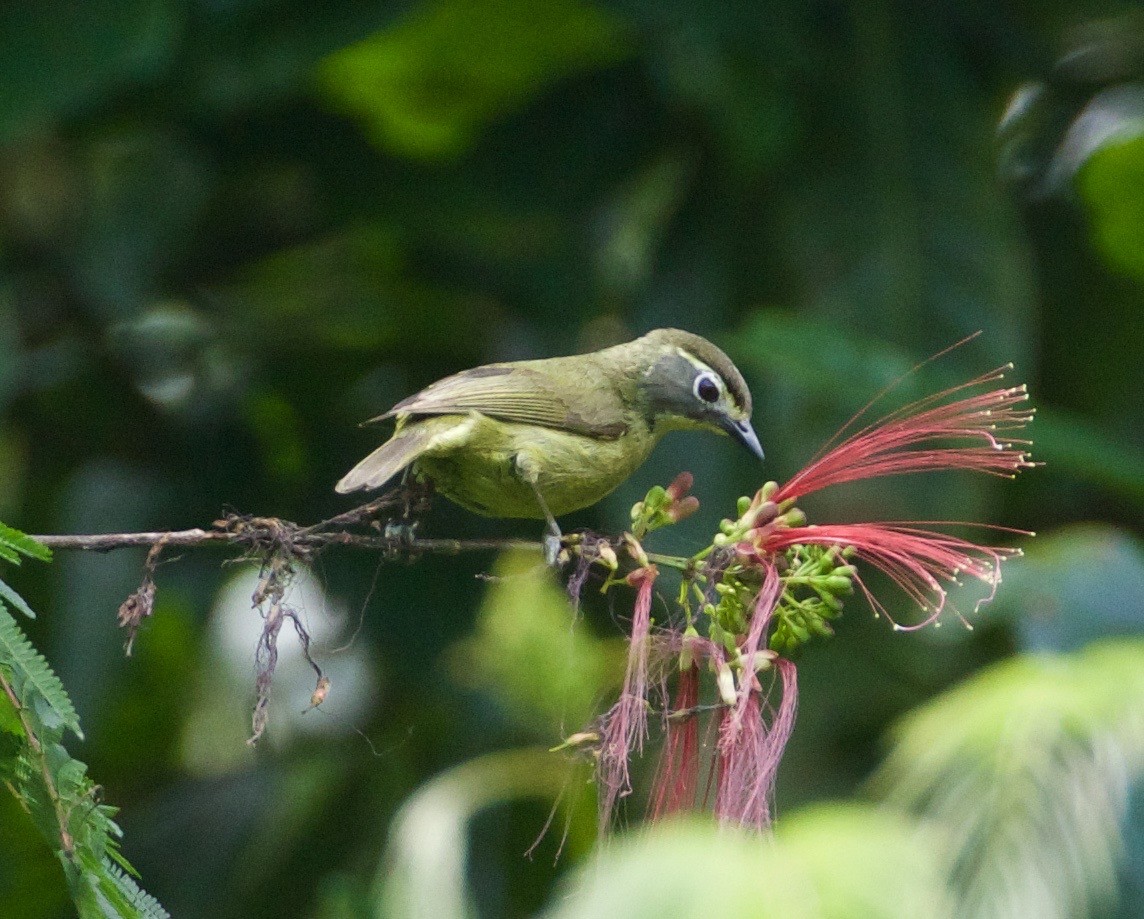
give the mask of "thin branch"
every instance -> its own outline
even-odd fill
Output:
[[[469,539],[417,538],[413,534],[416,518],[428,508],[429,493],[423,485],[402,485],[365,504],[312,525],[304,526],[276,517],[230,514],[213,522],[211,528],[126,533],[37,535],[32,537],[51,549],[104,552],[130,548],[161,550],[211,545],[236,546],[263,557],[272,552],[295,558],[307,558],[324,548],[332,546],[380,552],[395,558],[420,554],[456,555],[460,553],[512,549],[543,551],[542,542],[513,539]],[[373,532],[363,533],[354,529],[366,528]],[[156,559],[149,559],[152,569]]]
[[[161,553],[169,549],[216,545],[239,549],[244,558],[261,561],[262,575],[251,602],[265,620],[256,651],[257,676],[251,742],[255,744],[267,728],[271,684],[278,659],[278,635],[286,619],[293,621],[306,658],[318,676],[311,706],[319,706],[329,690],[329,681],[309,653],[310,638],[297,613],[284,600],[295,570],[293,562],[309,563],[324,548],[338,547],[379,552],[384,560],[411,559],[423,554],[457,555],[461,553],[515,549],[543,552],[542,542],[513,539],[469,539],[419,538],[413,535],[416,518],[427,508],[428,492],[415,486],[402,486],[364,505],[306,527],[280,518],[230,514],[214,522],[211,528],[126,533],[41,535],[32,537],[50,549],[105,552],[129,548],[149,548],[141,586],[119,607],[118,622],[127,631],[126,654],[130,654],[139,625],[153,613],[156,592],[155,575]],[[61,824],[66,850],[69,844],[65,825]]]
[[[330,545],[355,549],[452,555],[473,552],[518,549],[543,552],[542,542],[517,539],[494,539],[403,538],[399,536],[370,536],[341,531],[313,533],[300,530],[294,541],[299,549],[316,550]],[[96,534],[33,535],[34,539],[54,550],[71,550],[105,552],[130,548],[149,548],[162,541],[165,547],[195,547],[213,544],[247,546],[251,543],[251,537],[224,531],[196,529],[174,531]]]

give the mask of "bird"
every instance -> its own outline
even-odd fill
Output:
[[[636,472],[665,433],[683,429],[701,429],[731,436],[761,461],[765,455],[751,424],[752,396],[742,375],[724,351],[702,337],[680,329],[662,328],[622,344],[583,354],[485,365],[444,377],[364,424],[396,419],[393,436],[352,468],[334,487],[341,494],[378,489],[402,472],[430,480],[436,491],[467,510],[488,517],[546,520],[545,552],[551,563],[560,544],[561,533],[555,518],[598,502]]]

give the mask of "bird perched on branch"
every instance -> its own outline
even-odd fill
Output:
[[[393,436],[353,468],[335,487],[339,493],[376,489],[407,468],[432,481],[436,490],[468,510],[485,516],[544,519],[548,522],[547,553],[553,559],[561,535],[554,517],[592,505],[616,488],[642,464],[662,436],[672,430],[701,428],[730,435],[762,460],[764,454],[750,423],[751,395],[741,374],[724,352],[700,336],[676,329],[658,329],[632,341],[587,354],[480,366],[438,381],[370,421],[397,419]]]

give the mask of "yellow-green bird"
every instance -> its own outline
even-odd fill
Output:
[[[643,463],[663,435],[673,430],[701,428],[731,435],[762,460],[763,452],[750,421],[753,400],[741,374],[724,352],[702,337],[676,329],[658,329],[632,341],[587,354],[486,365],[444,378],[371,420],[397,419],[394,436],[355,466],[335,487],[339,494],[379,488],[406,468],[432,481],[436,490],[468,510],[484,516],[547,519],[551,534],[546,543],[551,558],[560,536],[554,517],[592,505],[627,479]]]

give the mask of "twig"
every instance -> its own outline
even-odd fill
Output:
[[[152,614],[156,595],[155,574],[161,552],[172,547],[185,548],[214,545],[240,549],[244,557],[260,561],[263,570],[251,603],[265,620],[256,651],[256,699],[252,719],[252,745],[266,732],[271,685],[278,659],[278,639],[283,623],[289,618],[297,631],[306,659],[314,669],[317,680],[311,707],[320,705],[329,690],[329,681],[309,652],[310,637],[296,611],[286,603],[286,594],[295,571],[294,562],[306,563],[325,548],[337,547],[378,552],[382,562],[427,554],[454,555],[471,552],[519,549],[543,552],[542,542],[513,539],[470,539],[418,538],[413,535],[413,519],[427,507],[428,494],[424,489],[399,487],[367,504],[306,527],[279,518],[232,514],[215,521],[210,529],[197,528],[170,531],[94,534],[41,535],[33,537],[50,549],[105,552],[130,548],[149,548],[142,584],[119,608],[119,624],[127,631],[126,654],[130,654],[139,625]],[[66,825],[60,823],[67,849]]]
[[[299,527],[294,542],[298,549],[315,550],[331,546],[377,551],[405,549],[413,553],[453,555],[474,552],[519,549],[542,552],[544,547],[540,541],[489,538],[481,539],[419,538],[405,539],[399,536],[365,535],[343,531],[311,532]],[[250,547],[252,540],[251,535],[195,528],[189,530],[80,535],[76,534],[37,535],[32,537],[51,549],[104,552],[132,548],[150,548],[161,542],[167,547],[196,547],[214,544]],[[278,521],[288,526],[295,526],[287,521]]]
[[[542,552],[546,549],[541,542],[527,539],[406,539],[396,536],[364,536],[358,533],[340,532],[314,533],[301,528],[294,544],[302,549],[316,549],[339,545],[344,548],[377,550],[406,548],[412,552],[434,555],[459,555],[469,552],[492,552],[499,549],[524,549]],[[182,547],[217,545],[250,546],[252,539],[248,535],[222,531],[193,529],[189,530],[161,530],[156,532],[132,533],[57,534],[31,537],[51,549],[87,552],[112,552],[117,549],[150,548],[160,542],[165,546]]]

